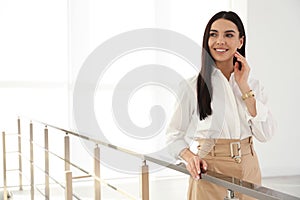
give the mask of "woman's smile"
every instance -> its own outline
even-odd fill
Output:
[[[215,51],[219,53],[224,53],[228,51],[228,49],[224,48],[214,48]]]

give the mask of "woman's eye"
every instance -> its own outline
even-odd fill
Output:
[[[230,38],[234,36],[233,34],[225,34],[227,35],[225,36]]]
[[[215,33],[210,33],[210,35],[208,36],[212,37],[216,37],[218,35]]]

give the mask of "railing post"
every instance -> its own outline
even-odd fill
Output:
[[[45,126],[44,133],[44,141],[45,145],[44,143],[45,153],[45,199],[48,200],[49,198],[50,193],[49,186],[49,153],[48,136],[48,131],[47,126]]]
[[[3,191],[3,200],[7,200],[7,186],[6,171],[6,145],[5,132],[2,132],[2,136],[3,150],[3,182],[4,186]]]
[[[19,156],[18,154],[19,164],[19,190],[22,191],[23,189],[23,183],[22,178],[23,174],[22,169],[22,146],[21,129],[20,119],[19,117],[17,121],[18,127],[18,152]]]
[[[65,171],[66,179],[65,195],[65,200],[72,200],[72,192],[73,194],[72,189],[72,172],[70,171]]]
[[[142,170],[141,175],[142,182],[141,189],[142,196],[142,200],[149,200],[149,176],[148,165],[147,165],[145,160],[144,159],[143,164],[141,170]]]
[[[31,121],[30,124],[30,177],[31,193],[31,200],[34,200],[34,156],[33,152],[34,154],[33,147],[33,125]]]
[[[64,144],[65,160],[65,171],[69,171],[70,169],[70,143],[68,134],[67,132],[64,138]]]
[[[70,170],[70,143],[68,133],[66,133],[66,136],[64,138],[65,156],[65,169],[66,181],[65,198],[67,200],[72,200],[72,172]]]
[[[97,144],[94,150],[94,172],[96,177],[95,178],[94,182],[95,196],[95,200],[100,200],[101,198],[101,190],[100,179],[99,181],[100,177],[100,149],[98,145]]]
[[[239,199],[235,197],[234,193],[235,192],[229,189],[227,189],[227,194],[225,198],[223,199],[226,200],[239,200]]]

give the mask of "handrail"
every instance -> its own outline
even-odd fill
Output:
[[[74,131],[72,131],[49,124],[38,120],[32,119],[30,120],[32,121],[41,124],[45,126],[50,127],[54,129],[56,129],[63,132],[64,134],[67,133],[71,135],[75,136],[88,141],[93,142],[96,144],[98,144],[104,146],[120,151],[124,153],[126,153],[144,160],[145,155],[120,147],[116,146],[112,144],[107,143],[93,138],[82,135],[81,134]]]
[[[280,199],[289,200],[300,200],[300,198],[278,191],[269,188],[244,181],[240,179],[209,171],[201,175],[202,179],[234,191],[248,195],[258,199],[271,200],[276,200]],[[140,154],[136,152],[123,148],[114,145],[92,138],[82,135],[79,133],[65,129],[37,120],[31,120],[46,126],[50,127],[75,136],[96,143],[131,155],[140,158],[140,159],[149,161],[154,163],[183,173],[189,175],[189,173],[183,165],[177,165],[146,155]]]
[[[271,200],[277,199],[288,200],[300,200],[300,198],[281,192],[262,186],[247,182],[240,179],[228,176],[214,172],[210,171],[206,171],[208,172],[201,174],[202,179],[226,188],[254,197],[258,199]],[[183,173],[189,175],[189,172],[188,172],[183,164],[178,165],[170,164],[161,160],[146,156],[146,159],[157,164],[159,164]]]

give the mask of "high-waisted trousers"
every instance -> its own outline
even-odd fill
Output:
[[[214,172],[246,181],[257,185],[261,185],[261,174],[257,156],[253,147],[252,136],[243,140],[235,140],[219,139],[215,140],[212,148],[207,152],[205,152],[205,148],[203,148],[208,142],[208,140],[199,140],[198,152],[199,156],[204,155],[203,159],[207,162],[208,166],[208,171]],[[227,188],[222,187],[202,179],[196,180],[190,176],[188,194],[188,200],[223,200],[227,193]],[[235,196],[241,200],[252,200],[256,198],[254,198],[235,192]]]

